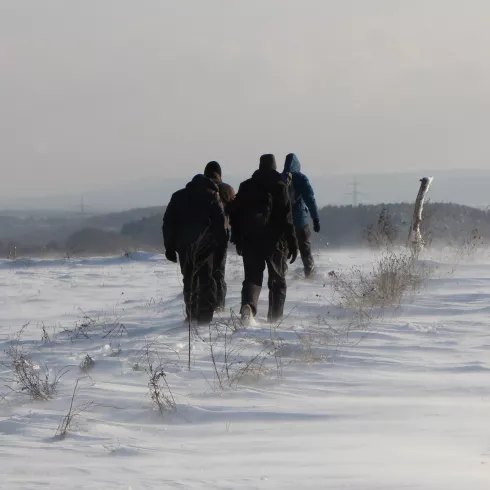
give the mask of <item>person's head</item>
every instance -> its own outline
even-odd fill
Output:
[[[260,157],[260,160],[259,169],[264,170],[277,170],[277,166],[275,158],[276,157],[272,154],[265,154]]]
[[[209,178],[219,180],[221,180],[222,172],[221,167],[218,162],[214,161],[210,161],[206,166],[204,171],[204,175]]]
[[[301,172],[301,165],[299,160],[296,154],[292,153],[291,153],[286,156],[284,168],[284,172]]]

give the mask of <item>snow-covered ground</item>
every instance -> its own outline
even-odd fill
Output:
[[[201,339],[193,337],[191,371],[187,369],[187,329],[183,323],[181,284],[178,268],[158,255],[137,254],[132,260],[122,258],[61,261],[0,261],[0,357],[8,365],[1,367],[0,410],[0,488],[8,490],[47,489],[307,489],[393,489],[490,489],[490,254],[482,253],[476,262],[461,264],[453,274],[440,253],[431,257],[437,268],[435,276],[413,302],[405,304],[394,314],[373,321],[367,334],[353,332],[347,343],[320,343],[323,319],[333,315],[327,273],[371,260],[367,251],[323,253],[317,260],[319,273],[310,283],[300,279],[296,263],[290,271],[286,321],[272,327],[265,322],[267,291],[263,290],[257,325],[233,333],[225,328],[229,313],[211,333],[227,331],[227,337],[209,339],[209,328],[200,328]],[[17,345],[32,353],[32,361],[53,373],[68,366],[69,372],[61,379],[56,396],[48,401],[34,401],[24,394],[13,393],[6,351],[26,323]],[[163,416],[154,408],[148,394],[146,351],[154,362],[161,358],[177,407]],[[60,421],[69,408],[76,379],[80,378],[75,407],[92,402],[78,421],[77,427],[62,440],[55,436]],[[230,256],[228,269],[229,283],[228,307],[239,308],[241,271],[237,257]],[[261,352],[244,375],[227,384],[223,345],[228,344],[228,355],[247,363]],[[95,363],[86,376],[78,367],[88,354]],[[266,355],[270,346],[281,345],[274,355]],[[220,389],[216,369],[225,388]],[[217,366],[212,365],[211,345]]]

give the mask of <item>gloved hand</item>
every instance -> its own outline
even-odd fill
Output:
[[[291,259],[289,263],[292,264],[294,263],[296,259],[298,254],[298,250],[297,247],[294,247],[290,249],[287,257],[288,260]]]
[[[236,251],[239,256],[242,256],[243,254],[243,250],[241,245],[237,244],[236,245]]]
[[[168,260],[172,262],[177,263],[178,260],[176,251],[175,250],[167,249],[165,252],[165,256]]]
[[[313,222],[313,226],[314,232],[318,233],[319,231],[320,233],[320,224],[319,220],[314,220]]]

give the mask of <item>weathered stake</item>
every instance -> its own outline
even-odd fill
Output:
[[[419,180],[421,182],[418,194],[415,203],[414,210],[414,214],[412,219],[412,223],[410,228],[407,246],[409,246],[413,251],[418,252],[424,245],[424,241],[420,230],[420,226],[422,222],[422,214],[426,195],[433,180],[433,177],[425,177]]]

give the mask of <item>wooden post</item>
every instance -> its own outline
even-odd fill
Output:
[[[424,241],[420,230],[420,226],[422,222],[422,216],[424,203],[426,195],[433,180],[433,177],[425,177],[420,180],[420,188],[415,203],[411,227],[410,227],[408,244],[416,253],[424,246]]]

